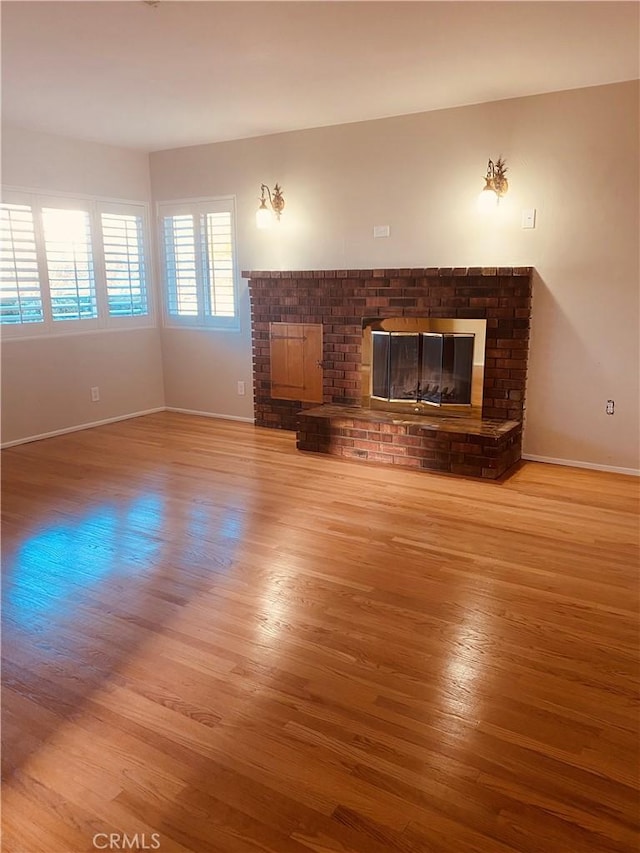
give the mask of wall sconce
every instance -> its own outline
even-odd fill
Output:
[[[495,163],[489,158],[485,180],[486,184],[480,194],[478,200],[478,204],[481,209],[490,209],[494,208],[498,205],[500,200],[508,191],[508,182],[505,176],[507,171],[505,161],[500,157]]]
[[[272,194],[268,186],[264,184],[261,185],[261,195],[259,208],[256,212],[256,224],[258,228],[263,229],[271,226],[274,216],[278,221],[285,204],[281,189],[277,183],[276,183]],[[265,191],[268,197],[269,207],[267,205],[267,197],[265,197]]]

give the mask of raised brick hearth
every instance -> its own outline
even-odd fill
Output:
[[[270,392],[270,322],[323,324],[323,403],[341,406],[359,406],[362,395],[360,371],[363,317],[414,317],[487,319],[487,335],[482,407],[482,419],[523,421],[531,304],[531,268],[436,268],[371,270],[255,271],[241,273],[248,279],[251,297],[255,422],[262,427],[298,430],[300,411],[317,408],[317,404],[271,398]],[[447,438],[445,429],[440,427],[441,438],[428,437],[428,441],[450,441],[447,453],[456,455],[455,461],[435,458],[438,470],[454,470],[454,465],[489,470],[491,466],[462,460],[461,456],[490,457],[477,451],[479,442]],[[520,454],[520,427],[510,437],[509,458],[516,461]],[[384,457],[375,461],[398,461],[379,451],[368,449]],[[409,432],[407,438],[420,439],[420,435]],[[453,443],[472,447],[451,449]],[[446,450],[431,448],[434,453],[444,454]],[[459,436],[469,435],[464,429],[458,429]],[[396,456],[412,456],[402,452]]]
[[[520,458],[521,434],[521,423],[517,421],[491,419],[432,417],[420,415],[404,415],[360,408],[327,405],[300,412],[297,436],[297,449],[332,455],[490,479],[497,479]]]

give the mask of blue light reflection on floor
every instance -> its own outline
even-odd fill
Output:
[[[4,569],[4,615],[25,629],[35,630],[72,611],[74,592],[100,584],[106,577],[112,579],[146,571],[159,556],[162,543],[156,536],[164,524],[164,496],[147,494],[127,505],[106,503],[92,509],[85,516],[73,521],[61,521],[39,530],[23,543],[12,560],[7,560]]]
[[[225,509],[221,514],[219,508],[214,507],[210,509],[199,505],[190,508],[187,529],[187,534],[198,540],[210,539],[210,541],[218,537],[235,542],[239,541],[243,533],[244,523],[243,512],[239,509]]]
[[[243,516],[242,511],[230,509],[226,511],[221,526],[221,533],[225,538],[237,541],[241,538],[243,531]]]
[[[118,537],[123,536],[124,544],[124,560],[135,558],[138,563],[141,557],[151,557],[157,555],[161,544],[154,537],[162,531],[165,521],[165,497],[157,494],[147,494],[132,502],[125,514],[126,522],[125,531],[118,531]],[[119,541],[119,547],[123,544]]]

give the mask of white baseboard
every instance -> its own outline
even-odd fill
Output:
[[[41,434],[30,436],[0,444],[2,449],[33,442],[61,435],[84,430],[146,415],[165,411],[165,407],[158,407],[150,409],[127,414],[93,422],[86,423],[65,428]]]
[[[522,459],[532,461],[587,469],[628,475],[633,476],[640,476],[640,470],[631,468],[619,467],[581,461],[553,458],[530,454],[522,454]]]
[[[197,416],[242,422],[254,424],[254,419],[251,417],[247,417],[201,411],[175,407],[165,407],[166,411]]]
[[[4,449],[61,435],[71,433],[130,419],[165,411],[210,418],[250,423],[254,423],[253,418],[233,415],[207,412],[176,407],[158,407],[136,412],[97,421],[82,424],[2,443],[0,448]],[[530,454],[522,454],[522,459],[525,460],[622,474],[633,476],[640,476],[640,470],[631,468],[605,465],[575,460],[561,459]]]
[[[88,429],[142,416],[166,411],[211,418],[244,422],[254,424],[253,418],[244,417],[185,409],[181,408],[163,406],[141,411],[135,412],[98,421],[81,424],[41,434],[30,436],[0,444],[0,449],[8,448],[82,430]]]

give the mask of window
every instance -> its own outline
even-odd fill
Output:
[[[148,314],[147,297],[145,283],[145,265],[143,245],[143,216],[102,212],[101,219],[109,316],[139,316]]]
[[[159,206],[164,267],[165,293],[165,317],[167,325],[224,328],[238,328],[233,199],[213,199],[208,201],[179,204],[163,204]]]
[[[7,190],[0,206],[0,319],[4,335],[19,336],[124,327],[133,323],[148,325],[152,321],[150,299],[147,281],[147,218],[145,205],[50,196]]]
[[[167,291],[167,311],[170,316],[198,316],[198,289],[196,279],[196,257],[194,219],[191,215],[164,216],[164,239]]]
[[[223,317],[233,317],[235,313],[235,297],[233,251],[232,221],[230,212],[207,213],[204,224],[207,243],[208,274],[207,279],[208,286],[206,295],[209,301],[209,310],[212,315]]]
[[[39,278],[33,214],[30,205],[4,204],[0,212],[0,323],[5,324],[42,323],[44,319],[42,299]]]
[[[83,210],[71,210],[51,208],[42,208],[42,218],[52,317],[54,321],[98,318],[97,308],[89,214]]]

